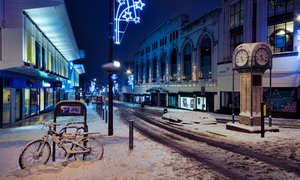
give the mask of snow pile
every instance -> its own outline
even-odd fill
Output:
[[[162,115],[163,119],[165,119],[176,122],[187,124],[204,124],[202,125],[209,124],[216,124],[217,122],[215,117],[207,113],[190,111],[185,111],[181,112],[168,112]]]

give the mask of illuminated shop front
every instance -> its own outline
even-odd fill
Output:
[[[66,98],[65,91],[72,92],[74,87],[79,87],[79,70],[84,71],[82,66],[76,67],[70,62],[81,58],[69,20],[64,1],[44,1],[41,3],[34,0],[25,0],[27,1],[7,2],[4,6],[0,6],[0,11],[5,19],[10,24],[0,28],[0,95],[0,108],[2,111],[0,118],[0,127],[8,126],[12,126],[18,121],[24,120],[30,117],[53,110],[57,102]],[[68,81],[72,86],[64,88],[62,85],[66,86]],[[14,47],[12,51],[11,47]]]
[[[168,96],[168,107],[171,107],[178,108],[178,94],[173,93],[169,93]]]
[[[195,98],[191,97],[180,97],[180,108],[192,110],[196,109],[195,108]]]
[[[10,74],[9,77],[4,71],[2,79],[1,77],[0,79],[2,87],[2,92],[3,96],[0,98],[2,99],[0,104],[2,107],[2,126],[10,126],[16,122],[41,113],[49,111],[54,109],[54,98],[53,100],[54,93],[54,89],[51,85],[51,81],[43,80],[39,80],[31,78],[25,78]],[[44,82],[48,83],[47,87],[43,87]]]

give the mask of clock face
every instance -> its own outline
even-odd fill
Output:
[[[242,49],[238,51],[235,56],[235,61],[236,65],[241,67],[242,66],[243,66],[248,62],[249,56],[247,51],[243,49]]]
[[[271,58],[267,50],[263,48],[260,48],[256,51],[255,56],[255,60],[259,65],[263,66],[267,64]]]

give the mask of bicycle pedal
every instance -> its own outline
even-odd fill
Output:
[[[61,162],[62,167],[63,166],[67,166],[68,165],[68,161],[65,161],[65,160]]]

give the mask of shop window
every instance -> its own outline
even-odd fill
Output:
[[[3,89],[3,107],[2,112],[3,124],[9,124],[10,122],[11,105],[11,90],[7,89]]]
[[[168,105],[169,107],[173,107],[177,108],[178,106],[178,99],[177,95],[173,96],[170,96],[169,94],[168,102],[169,100]]]
[[[212,78],[211,77],[211,40],[209,36],[207,35],[206,34],[202,41],[200,50],[201,48],[200,71],[199,78],[204,79]]]
[[[233,95],[233,104],[232,101],[232,92],[221,92],[221,107],[226,108],[232,108],[232,103],[234,107],[235,108],[239,108],[240,104],[240,93],[238,92],[234,92]]]
[[[195,109],[195,105],[194,98],[190,97],[181,97],[180,106],[181,108],[193,110]]]
[[[25,105],[24,107],[25,117],[31,116],[30,115],[30,89],[25,89],[25,99],[24,97],[25,101]]]
[[[272,111],[276,112],[295,113],[297,112],[296,103],[296,89],[294,88],[272,88],[271,98],[272,102],[272,108],[271,106]],[[263,99],[264,97],[264,102],[269,102],[270,98],[269,92],[269,88],[264,88]]]
[[[244,9],[243,0],[239,0],[241,1],[238,1],[230,6],[230,29],[233,29],[238,27],[243,26],[244,22]]]
[[[170,73],[171,77],[170,75],[170,81],[176,81],[177,79],[177,54],[176,49],[173,49],[171,55],[171,67],[170,71],[171,69]]]
[[[40,104],[39,108],[40,106],[40,111],[43,111],[45,106],[45,96],[44,89],[42,88],[40,88]]]
[[[183,75],[182,80],[191,80],[191,59],[192,51],[191,46],[192,45],[188,44],[186,45],[185,45],[183,53],[183,60],[184,64],[183,69]]]
[[[39,93],[37,88],[32,88],[30,92],[30,115],[33,115],[38,114],[39,110],[39,96],[38,92]]]
[[[274,53],[289,51],[293,51],[293,35],[294,25],[293,21],[288,21],[290,22],[286,22],[268,26],[268,42]]]
[[[207,109],[207,102],[206,97],[197,97],[197,104],[196,108],[199,110],[206,111]]]

